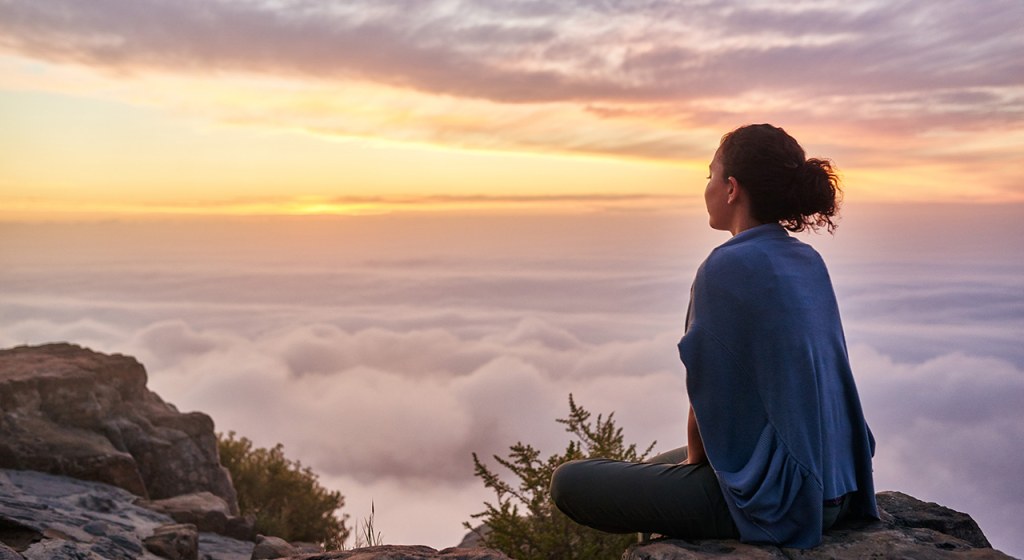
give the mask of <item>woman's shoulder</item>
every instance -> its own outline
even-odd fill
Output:
[[[827,269],[819,253],[812,246],[786,234],[782,236],[751,238],[738,243],[726,243],[713,250],[701,267],[702,285],[714,290],[725,290],[734,294],[743,294],[747,297],[759,298],[783,285],[806,283],[815,284],[828,277]]]
[[[789,261],[795,257],[820,261],[820,256],[812,246],[790,235],[779,224],[767,224],[740,233],[713,250],[706,260],[709,268],[722,272],[728,272],[748,270],[762,270],[779,261]]]
[[[705,261],[705,269],[708,274],[721,275],[743,274],[751,271],[763,269],[764,265],[771,261],[778,248],[773,246],[777,244],[777,239],[773,243],[764,237],[739,240],[734,239],[715,248],[709,255]]]

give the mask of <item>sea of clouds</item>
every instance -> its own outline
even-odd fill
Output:
[[[703,256],[728,235],[710,231],[702,214],[433,215],[0,224],[0,347],[66,340],[102,351],[132,354],[148,367],[150,388],[181,409],[210,413],[220,431],[232,430],[266,447],[281,441],[288,455],[315,469],[324,484],[345,494],[351,524],[366,517],[374,503],[377,527],[387,542],[452,546],[465,532],[461,524],[493,497],[472,474],[472,452],[486,459],[517,441],[530,442],[547,453],[560,452],[569,440],[554,419],[566,416],[569,394],[591,412],[614,413],[628,440],[662,451],[685,443],[685,374],[674,347],[682,331],[690,281]],[[878,442],[874,473],[879,489],[896,489],[973,514],[998,549],[1024,554],[1024,539],[1015,528],[1024,491],[1018,479],[1024,438],[1024,240],[1018,207],[867,207],[850,209],[836,236],[800,236],[818,247],[830,264],[865,411]]]

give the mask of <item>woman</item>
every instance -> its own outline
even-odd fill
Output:
[[[711,163],[705,198],[711,228],[730,231],[734,237],[714,250],[700,267],[692,287],[685,334],[678,346],[687,374],[687,390],[690,402],[686,447],[664,453],[643,464],[594,459],[569,462],[556,469],[550,490],[555,504],[574,521],[603,531],[653,533],[682,538],[738,538],[745,541],[808,549],[821,543],[822,532],[844,517],[878,517],[871,471],[874,441],[864,419],[850,367],[835,295],[825,266],[817,251],[786,233],[821,228],[834,231],[838,208],[839,182],[828,160],[807,159],[799,143],[780,128],[763,124],[742,127],[725,135]]]

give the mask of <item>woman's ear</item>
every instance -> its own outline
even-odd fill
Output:
[[[741,188],[738,182],[734,177],[730,176],[727,180],[728,181],[727,194],[727,204],[732,204],[736,202],[739,196]]]

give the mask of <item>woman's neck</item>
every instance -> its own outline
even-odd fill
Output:
[[[729,230],[733,236],[734,236],[744,231],[767,223],[757,220],[750,214],[737,214],[730,226]]]

